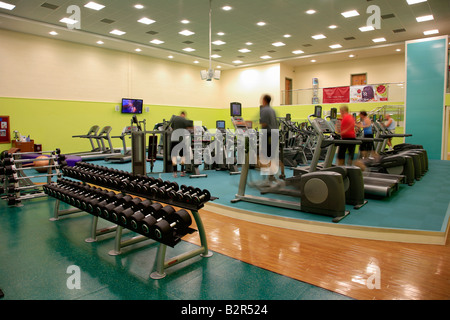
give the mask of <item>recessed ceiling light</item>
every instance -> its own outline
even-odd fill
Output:
[[[294,54],[301,54],[305,52],[301,50],[300,50],[296,50],[291,52]]]
[[[319,35],[315,35],[311,37],[316,40],[321,39],[323,39],[327,37],[322,34],[317,34]]]
[[[351,58],[355,57],[355,55],[351,54],[348,56]]]
[[[171,55],[168,56],[169,59],[173,59],[174,57]]]
[[[135,51],[137,52],[141,52],[143,50],[139,48],[136,48]]]
[[[154,39],[149,42],[155,44],[161,44],[165,42],[163,41],[158,39]]]
[[[137,9],[143,9],[144,7],[144,6],[140,4],[136,4],[134,7]]]
[[[438,34],[439,32],[439,30],[438,29],[434,29],[432,30],[424,31],[423,34],[426,35]]]
[[[189,20],[185,19],[180,21],[182,22],[181,23],[185,24],[189,24],[191,22]]]
[[[223,32],[218,32],[217,35],[222,36],[226,34]]]
[[[234,60],[236,61],[232,61],[232,63],[236,64],[240,64],[244,62],[240,60]]]
[[[188,47],[181,50],[188,52],[192,52],[196,50],[195,49]]]
[[[313,59],[313,60],[310,61],[313,63],[315,63],[317,61]]]
[[[237,50],[242,53],[247,53],[252,51],[246,48],[242,48],[244,49]]]
[[[282,42],[276,42],[271,44],[274,46],[277,47],[285,46],[286,45]]]
[[[96,42],[96,43],[100,45],[104,44],[104,42],[100,40]]]
[[[228,11],[232,9],[232,7],[227,5],[228,6],[224,6],[223,5],[222,10]]]
[[[312,9],[308,10],[305,12],[308,14],[312,14],[316,13],[316,11]]]
[[[178,33],[185,36],[189,36],[195,34],[195,33],[186,29],[187,30],[183,30]]]
[[[216,58],[214,59],[218,58],[221,58],[221,56],[217,54],[213,54],[215,55],[211,55],[211,58]]]
[[[200,62],[196,60],[196,61],[193,62],[196,64],[198,64]]]
[[[361,27],[358,29],[362,32],[372,31],[376,29],[372,26],[363,26],[365,27]]]
[[[217,41],[213,41],[212,44],[217,45],[222,45],[227,43],[221,40],[215,40]]]
[[[262,26],[266,25],[266,23],[262,21],[261,21],[257,23],[258,26]]]
[[[342,45],[338,44],[335,44],[328,46],[333,49],[342,48]]]
[[[155,22],[156,21],[145,17],[140,19],[139,18],[138,22],[148,25],[149,25]]]
[[[222,68],[219,64],[217,67],[218,68],[220,68],[218,69]]]
[[[372,39],[372,41],[377,43],[378,42],[383,42],[387,40],[383,37],[380,38]]]
[[[253,45],[253,43],[251,42],[247,42],[244,44],[249,45]]]
[[[110,33],[115,35],[119,35],[120,36],[126,34],[126,32],[119,30],[115,29],[110,32]]]
[[[263,59],[271,59],[272,57],[268,55],[264,55],[259,58]]]
[[[54,36],[58,35],[58,33],[54,31],[50,31],[52,32],[49,32],[49,34]]]
[[[66,17],[60,20],[60,22],[67,24],[68,24],[72,25],[77,23],[79,21],[69,18]]]
[[[92,9],[98,11],[104,8],[106,6],[90,1],[92,2],[87,3],[84,7]]]
[[[402,50],[400,49],[396,49],[397,52],[400,52]]]
[[[409,5],[413,5],[414,4],[424,2],[428,0],[406,0]]]
[[[15,5],[11,4],[1,1],[0,2],[0,8],[8,10],[13,10],[15,7]]]
[[[359,16],[359,15],[358,11],[354,10],[349,11],[343,12],[340,14],[342,15],[346,18],[357,16]]]
[[[422,22],[427,21],[434,20],[434,19],[433,15],[424,15],[426,16],[417,17],[416,20],[418,22]]]
[[[330,29],[335,29],[338,27],[335,25],[331,25],[327,27]]]
[[[286,34],[282,36],[285,38],[289,38],[292,36],[290,34]]]

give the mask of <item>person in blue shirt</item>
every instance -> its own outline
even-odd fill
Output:
[[[367,112],[361,110],[360,115],[360,122],[356,125],[363,130],[364,134],[363,138],[373,138],[372,123],[370,118],[368,117]],[[374,145],[373,141],[364,141],[360,146],[360,153],[362,159],[364,159],[368,157],[373,154],[374,150]]]

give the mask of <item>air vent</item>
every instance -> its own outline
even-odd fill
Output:
[[[212,51],[216,52],[220,52],[223,50],[219,49],[214,49]]]
[[[155,35],[159,33],[160,32],[153,31],[149,31],[145,33],[148,33],[146,34]]]
[[[277,51],[273,50],[270,50],[266,52],[272,53],[275,53]]]
[[[350,37],[343,38],[346,40],[355,40],[356,38],[352,36]]]
[[[57,5],[51,4],[46,2],[42,4],[41,7],[53,10],[55,10],[59,8],[59,6]]]
[[[195,42],[191,41],[184,41],[183,43],[187,44],[191,44]]]
[[[102,22],[107,24],[111,24],[115,22],[114,20],[108,19],[104,18],[106,19],[99,20]]]
[[[399,33],[407,31],[405,30],[407,29],[402,28],[393,30],[392,29],[393,33]]]
[[[302,46],[307,47],[311,47],[313,45],[309,44],[305,44]]]
[[[392,18],[396,17],[395,16],[395,14],[384,14],[386,15],[381,15],[381,18],[384,20]]]
[[[241,55],[239,56],[236,57],[238,58],[244,58],[246,56]]]

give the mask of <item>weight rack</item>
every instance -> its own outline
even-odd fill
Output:
[[[159,242],[159,245],[156,259],[156,270],[149,275],[153,279],[163,279],[166,275],[165,270],[168,268],[195,257],[199,255],[203,257],[210,257],[213,253],[208,249],[206,233],[198,210],[204,207],[204,203],[208,201],[218,199],[212,196],[208,200],[197,203],[188,203],[168,198],[162,198],[155,195],[150,196],[141,192],[137,192],[131,188],[138,179],[144,180],[152,178],[138,175],[135,176],[128,172],[116,170],[112,172],[109,168],[80,162],[74,167],[65,167],[61,170],[64,176],[82,181],[85,185],[89,184],[96,185],[115,192],[129,195],[160,203],[190,211],[197,226],[201,244],[199,248],[184,253],[172,258],[166,259],[166,252],[167,246],[174,247],[186,234],[196,232],[191,228],[187,228],[185,234],[181,235],[171,241],[162,241],[159,239],[153,239],[147,235],[141,234],[130,239],[126,240],[122,240],[123,229],[130,230],[139,234],[136,230],[129,229],[119,221],[110,221],[116,225],[102,229],[98,229],[98,220],[99,216],[94,214],[92,219],[90,237],[84,240],[87,242],[93,242],[97,241],[97,236],[115,232],[115,242],[114,249],[108,252],[109,255],[118,255],[122,253],[121,249],[127,246],[143,241],[151,239]],[[75,208],[64,210],[59,209],[61,199],[56,198],[54,217],[49,220],[56,221],[62,216],[78,212],[85,211],[73,203],[68,202]],[[171,183],[169,180],[165,183]]]
[[[47,178],[47,184],[51,182],[53,177],[58,178],[62,176],[60,168],[66,165],[65,157],[60,154],[60,149],[53,151],[27,152],[8,154],[0,161],[0,178],[3,183],[3,187],[0,187],[0,193],[5,194],[2,198],[8,201],[8,206],[23,206],[22,201],[47,196],[42,190],[43,184],[37,184],[31,179],[36,178]],[[46,159],[22,159],[22,155],[35,154],[44,155],[48,154],[48,165],[42,166],[39,168],[46,168],[48,173],[34,176],[30,176],[25,173],[28,170],[36,169],[34,166],[24,167],[23,164],[28,163],[32,163],[36,161],[46,161]],[[53,173],[53,169],[56,171]]]

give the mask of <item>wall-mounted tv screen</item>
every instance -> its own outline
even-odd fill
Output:
[[[122,113],[131,114],[142,114],[143,108],[143,100],[137,99],[122,99]]]
[[[233,102],[230,104],[230,108],[231,116],[234,117],[241,117],[242,115],[242,104],[238,102]]]

